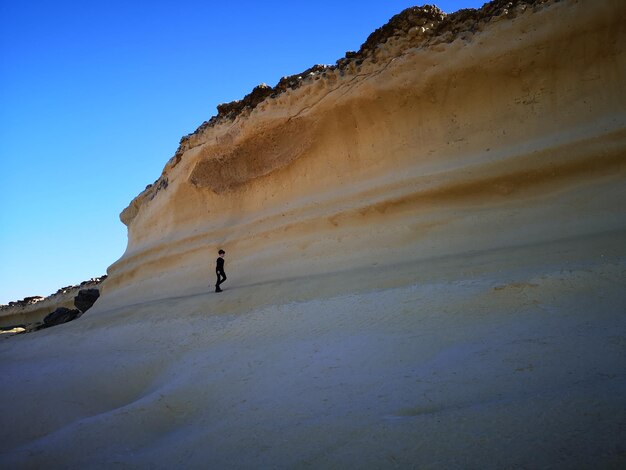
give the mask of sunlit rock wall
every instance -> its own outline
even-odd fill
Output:
[[[286,78],[277,88],[259,87],[243,101],[221,107],[219,115],[182,140],[177,153],[167,164],[160,178],[129,205],[120,218],[128,225],[129,244],[122,258],[111,266],[105,292],[97,307],[103,308],[208,290],[214,282],[214,264],[218,248],[225,248],[230,287],[291,277],[470,253],[626,231],[626,27],[626,3],[618,0],[568,0],[556,2],[495,2],[478,11],[447,16],[435,9],[409,10],[372,35],[360,52],[350,53],[334,67],[314,67],[301,76]]]

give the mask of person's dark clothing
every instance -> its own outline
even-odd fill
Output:
[[[227,279],[226,275],[224,271],[224,259],[220,257],[218,257],[216,263],[216,268],[217,282],[215,286],[216,290],[220,290],[220,285]]]

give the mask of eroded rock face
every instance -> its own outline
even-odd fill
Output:
[[[246,95],[243,99],[217,105],[217,115],[206,121],[193,133],[183,137],[176,155],[182,155],[186,149],[184,145],[191,136],[224,120],[233,120],[244,111],[252,110],[267,98],[275,98],[286,91],[300,87],[307,78],[319,76],[326,77],[325,73],[338,69],[348,69],[352,65],[361,65],[363,61],[376,55],[379,51],[379,46],[383,45],[391,39],[403,40],[401,47],[405,49],[411,47],[426,46],[442,42],[450,42],[464,33],[476,33],[487,23],[503,18],[511,19],[530,8],[539,8],[545,4],[558,2],[562,0],[495,0],[485,4],[481,9],[463,9],[449,15],[434,5],[428,5],[411,7],[392,17],[387,23],[370,34],[358,51],[349,51],[333,65],[317,64],[302,72],[282,77],[274,88],[263,83],[254,88],[250,94]]]
[[[286,92],[298,89],[303,84],[321,80],[332,84],[336,75],[355,75],[365,60],[377,62],[399,56],[404,50],[417,47],[429,47],[443,43],[449,43],[460,37],[466,38],[480,31],[487,24],[504,18],[511,19],[530,8],[537,9],[546,4],[557,2],[561,0],[495,0],[486,4],[480,9],[464,9],[448,15],[435,6],[429,5],[408,8],[391,18],[389,22],[372,33],[358,51],[349,51],[333,65],[317,64],[300,73],[282,77],[274,87],[261,83],[242,99],[218,105],[217,114],[201,124],[194,132],[182,137],[178,148],[168,165],[173,166],[177,164],[185,152],[197,146],[197,137],[209,128],[226,121],[232,121],[243,114],[248,114],[261,104],[269,99],[275,99]],[[141,194],[123,211],[120,217],[123,223],[128,225],[136,215],[139,207],[144,199],[152,199],[158,191],[150,187],[157,185],[163,180],[159,179]]]
[[[130,233],[127,253],[109,269],[110,283],[98,306],[137,301],[202,290],[217,248],[225,248],[240,282],[285,278],[354,267],[435,257],[577,236],[591,231],[626,230],[626,219],[614,216],[623,205],[626,140],[626,51],[626,33],[618,19],[626,16],[626,3],[607,0],[595,2],[559,1],[495,1],[478,10],[463,10],[448,16],[434,7],[408,8],[372,34],[358,51],[348,53],[333,66],[319,66],[282,79],[276,87],[261,86],[236,103],[220,105],[218,114],[185,137],[155,184],[135,198],[121,216]]]
[[[201,152],[203,156],[194,167],[189,177],[189,181],[195,186],[201,188],[207,188],[219,194],[238,187],[254,179],[268,174],[287,165],[312,147],[315,123],[303,118],[295,118],[286,122],[281,120],[273,126],[270,124],[261,131],[239,141],[232,145],[224,144],[204,145]]]
[[[326,86],[332,86],[338,77],[355,76],[360,73],[364,62],[375,64],[392,60],[413,48],[426,48],[449,43],[458,39],[467,40],[490,24],[503,19],[512,19],[528,10],[536,11],[547,5],[556,3],[562,0],[495,0],[478,9],[464,9],[448,15],[434,5],[410,7],[393,17],[384,25],[373,32],[357,51],[349,51],[333,65],[316,64],[303,72],[283,77],[274,87],[261,83],[242,99],[218,105],[217,114],[203,123],[192,133],[182,137],[178,148],[165,170],[177,165],[184,154],[205,142],[203,135],[207,130],[221,123],[232,121],[241,116],[246,117],[260,105],[315,81],[321,81]],[[232,157],[233,151],[207,152],[214,155],[214,162],[201,164],[191,178],[195,185],[202,181],[201,185],[215,189],[221,193],[224,188],[238,186],[243,175],[248,175],[250,179],[263,175],[275,168],[280,168],[299,156],[301,152],[277,159],[282,163],[278,165],[260,163],[264,158],[245,158],[246,164],[236,162]],[[167,180],[164,174],[133,200],[120,215],[120,220],[128,226],[138,213],[141,206],[155,197],[159,190],[167,187]],[[225,175],[235,175],[223,183],[206,183],[207,179],[214,182]],[[215,169],[215,175],[207,177],[207,166]],[[225,170],[223,166],[240,165],[236,170]],[[242,165],[253,167],[251,171],[241,168]],[[264,149],[260,141],[259,150]],[[242,150],[239,155],[248,153]]]

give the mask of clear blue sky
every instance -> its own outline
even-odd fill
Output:
[[[271,1],[216,2],[212,1],[29,1],[0,0],[0,263],[0,304],[32,295],[49,295],[59,288],[104,274],[107,267],[122,255],[126,246],[126,228],[119,220],[119,213],[146,185],[154,181],[176,149],[180,138],[214,115],[216,104],[241,98],[261,81],[274,86],[282,76],[299,72],[317,63],[332,64],[348,50],[357,50],[368,34],[406,7],[422,4],[403,0],[287,2]],[[483,0],[436,1],[445,12],[481,7]]]

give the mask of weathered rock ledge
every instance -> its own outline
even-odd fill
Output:
[[[284,77],[273,87],[263,83],[256,87],[242,99],[217,105],[218,113],[203,123],[192,133],[182,137],[180,144],[173,158],[177,159],[189,148],[187,144],[190,138],[207,127],[211,127],[223,121],[232,121],[245,111],[250,111],[269,98],[275,98],[289,89],[293,90],[303,85],[307,80],[324,78],[328,72],[338,69],[350,74],[358,73],[357,68],[366,60],[375,61],[388,58],[379,53],[379,46],[394,40],[394,51],[398,55],[410,48],[427,47],[442,43],[449,43],[467,33],[473,34],[481,30],[486,23],[503,19],[511,19],[531,8],[536,9],[550,3],[555,3],[562,0],[493,0],[479,9],[463,9],[448,15],[434,5],[417,6],[408,8],[391,18],[388,23],[372,32],[357,52],[348,51],[343,58],[337,60],[335,65],[325,65],[317,64],[300,73]]]
[[[62,287],[49,297],[35,296],[27,297],[21,300],[12,302],[6,305],[0,305],[0,328],[6,330],[18,327],[27,331],[31,331],[43,325],[49,326],[53,324],[49,319],[46,323],[45,319],[59,309],[75,310],[74,319],[89,309],[94,304],[98,297],[103,284],[108,276],[104,276],[89,279],[76,285]]]
[[[154,183],[147,185],[145,190],[132,200],[128,207],[124,209],[120,215],[120,220],[128,226],[137,214],[142,204],[153,199],[159,191],[168,187],[167,169],[177,165],[185,152],[201,144],[203,132],[219,124],[233,121],[240,117],[246,117],[264,101],[276,99],[286,92],[320,80],[333,82],[336,76],[355,76],[360,73],[364,62],[375,64],[382,61],[388,61],[403,54],[407,49],[432,47],[444,43],[450,43],[459,38],[470,40],[473,35],[483,29],[486,24],[505,19],[512,19],[530,9],[537,11],[546,5],[556,3],[563,0],[493,0],[479,9],[463,9],[448,15],[434,5],[417,6],[408,8],[391,18],[388,23],[374,31],[361,46],[358,51],[349,51],[333,65],[317,64],[300,73],[282,77],[274,87],[261,83],[242,99],[217,105],[217,114],[201,124],[194,132],[182,137],[174,155],[168,162],[163,173]]]

